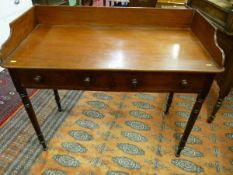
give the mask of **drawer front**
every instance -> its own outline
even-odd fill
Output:
[[[109,87],[109,77],[108,75],[101,72],[91,71],[78,71],[48,70],[21,70],[17,73],[19,77],[23,87],[38,88],[47,88],[68,89],[78,89],[82,90],[95,88],[97,90],[107,90]]]
[[[149,72],[144,73],[138,72],[139,73],[120,74],[122,75],[116,74],[113,75],[113,79],[116,80],[113,88],[122,91],[136,91],[157,92],[198,92],[204,88],[205,84],[208,79],[208,75],[206,74],[195,74],[187,73],[189,74],[181,73],[162,73],[157,72],[153,73]]]
[[[135,91],[158,92],[197,92],[204,88],[206,82],[209,77],[209,74],[193,73],[174,73],[152,72],[128,72],[120,71],[122,72],[112,71],[92,71],[52,70],[17,70],[17,74],[21,81],[22,87],[33,88],[46,88],[69,89],[91,90],[116,91]]]

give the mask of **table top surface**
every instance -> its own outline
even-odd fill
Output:
[[[15,50],[8,58],[4,65],[9,68],[19,68],[54,69],[89,70],[116,70],[139,71],[163,71],[186,72],[221,72],[222,70],[213,60],[200,42],[189,28],[172,28],[147,26],[113,25],[49,25],[39,24]]]

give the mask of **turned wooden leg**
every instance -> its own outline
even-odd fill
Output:
[[[61,112],[62,110],[60,100],[59,94],[57,89],[52,90],[54,91],[55,100],[58,108],[58,111]]]
[[[210,116],[208,117],[207,122],[210,123],[215,119],[215,116],[218,111],[222,105],[222,103],[224,99],[225,98],[218,98],[217,103],[216,103],[212,112]]]
[[[38,122],[34,111],[31,103],[26,91],[26,89],[21,89],[19,93],[19,94],[24,105],[26,111],[33,126],[36,132],[38,138],[43,147],[44,150],[48,150],[47,149],[46,143],[44,137],[42,133]]]
[[[203,85],[203,90],[199,93],[196,99],[196,101],[194,105],[187,123],[186,127],[179,143],[177,151],[175,155],[177,156],[175,157],[179,157],[181,152],[186,144],[187,140],[194,125],[196,120],[197,120],[199,114],[203,103],[205,99],[208,94],[213,81],[213,77],[211,75],[207,80],[204,86]]]
[[[216,114],[222,105],[222,103],[224,99],[229,93],[230,92],[232,87],[233,87],[233,81],[232,77],[233,73],[233,50],[232,50],[227,54],[228,62],[225,66],[225,71],[222,75],[218,83],[219,89],[219,95],[218,99],[210,116],[208,117],[207,122],[210,123],[215,119]],[[220,32],[217,34],[221,36],[221,32]]]
[[[189,135],[195,123],[196,119],[197,119],[201,108],[206,95],[208,94],[198,94],[198,96],[194,105],[188,121],[184,132],[182,137],[178,146],[178,149],[176,153],[176,157],[179,157],[181,152],[183,149],[187,141]]]
[[[166,108],[164,112],[165,115],[168,114],[171,104],[173,99],[174,93],[169,93],[168,97],[167,98]]]
[[[14,71],[9,70],[9,72],[12,78],[12,80],[14,84],[16,89],[20,96],[26,111],[31,122],[33,126],[39,140],[39,141],[42,145],[44,150],[46,151],[47,149],[46,143],[42,132],[41,131],[40,127],[38,122],[33,108],[27,93],[25,88],[23,88],[17,78],[17,73],[14,73]]]

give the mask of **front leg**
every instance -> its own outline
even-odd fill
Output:
[[[38,122],[33,108],[27,93],[26,90],[26,89],[21,88],[19,92],[18,92],[20,96],[26,111],[31,122],[34,128],[34,130],[35,130],[40,143],[42,144],[44,150],[46,151],[47,149],[46,143],[42,132],[41,130]]]
[[[25,88],[22,87],[16,73],[13,71],[9,70],[11,77],[16,89],[20,96],[23,104],[30,120],[33,126],[39,140],[39,141],[42,145],[44,150],[46,151],[47,149],[46,143],[42,132],[41,131],[40,127],[38,122],[33,108],[27,93]]]
[[[175,155],[177,156],[175,157],[179,157],[181,152],[184,148],[186,144],[188,138],[197,119],[201,109],[203,103],[205,99],[208,94],[208,93],[213,81],[213,77],[210,77],[206,82],[204,88],[198,95],[195,103],[192,110],[186,126],[185,130],[179,143],[177,151]]]
[[[178,149],[176,153],[176,157],[179,157],[181,152],[186,144],[187,140],[194,125],[196,120],[197,119],[205,97],[200,94],[198,94],[198,96],[194,105],[188,121],[184,132],[182,137],[178,146]]]

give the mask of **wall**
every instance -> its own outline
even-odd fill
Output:
[[[12,21],[28,9],[32,6],[32,1],[30,0],[0,0],[0,49],[2,45],[5,41],[6,41],[10,34],[10,32],[9,23]],[[0,72],[2,70],[1,66],[0,68]]]

